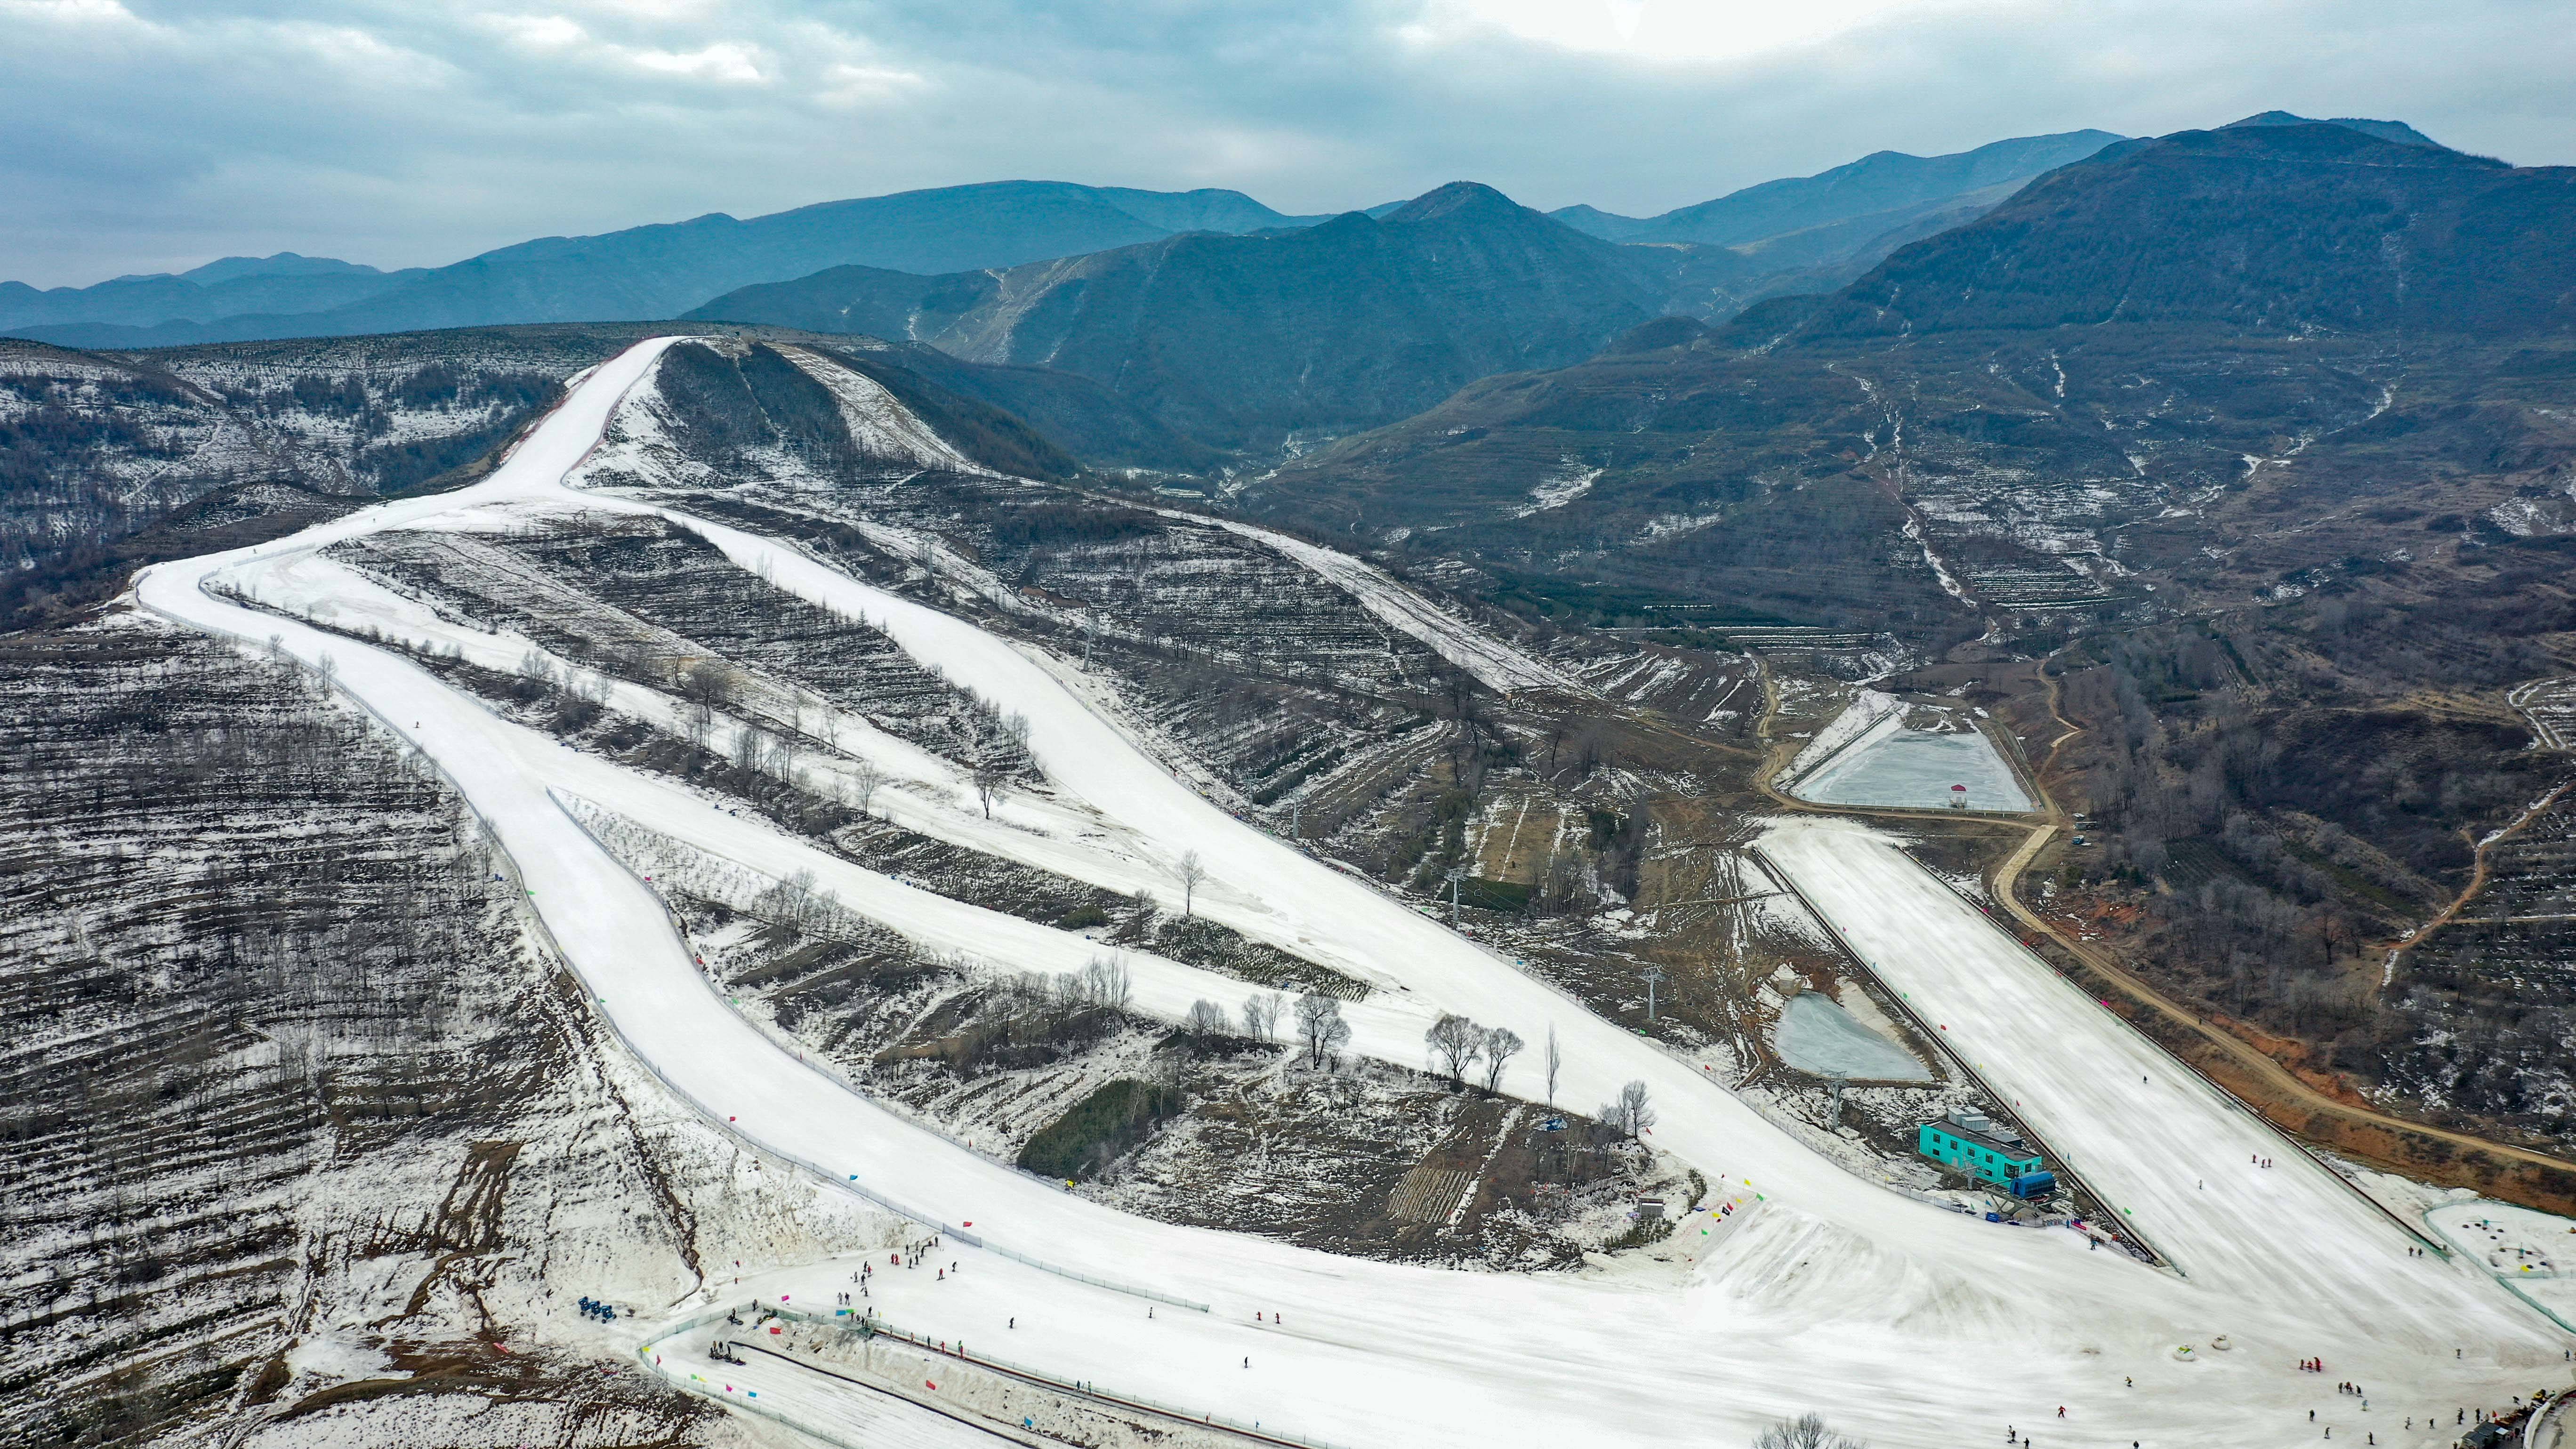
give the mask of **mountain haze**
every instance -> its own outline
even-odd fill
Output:
[[[1356,211],[1299,231],[1241,236],[1189,233],[1138,246],[996,271],[924,278],[873,268],[839,268],[792,282],[749,287],[690,311],[687,319],[758,323],[920,340],[972,361],[1044,367],[1093,379],[1183,432],[1227,448],[1267,443],[1293,431],[1364,426],[1418,411],[1478,376],[1572,362],[1660,311],[1670,286],[1666,259],[1585,236],[1478,184],[1445,185],[1375,219]]]
[[[1926,158],[1886,150],[1812,176],[1774,180],[1648,218],[1624,217],[1580,205],[1549,213],[1569,225],[1612,241],[1693,243],[1728,247],[1875,216],[1879,232],[1902,226],[1918,209],[1943,207],[1963,197],[2004,186],[1988,203],[2040,174],[2085,157],[2124,138],[2108,131],[2084,131],[2002,140],[1964,152]]]
[[[1006,181],[822,203],[744,221],[721,213],[590,236],[541,238],[494,250],[448,266],[385,274],[366,269],[270,269],[257,277],[126,278],[91,288],[41,291],[16,283],[0,284],[0,329],[72,346],[143,346],[295,336],[326,336],[510,323],[666,318],[744,284],[797,277],[835,265],[860,264],[923,273],[999,267],[1150,241],[1184,229],[1246,231],[1300,223],[1236,192],[1210,189],[1181,193],[1095,188],[1060,182]]]

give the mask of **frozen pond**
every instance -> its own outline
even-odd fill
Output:
[[[1965,786],[1966,809],[1993,812],[2026,812],[2032,804],[1990,740],[1980,731],[1933,732],[1904,729],[1899,714],[1890,713],[1791,788],[1797,797],[1827,804],[1934,808],[1948,806],[1957,794],[1953,786]]]
[[[1840,1074],[1857,1079],[1878,1080],[1929,1081],[1932,1074],[1914,1055],[1860,1021],[1822,993],[1808,991],[1790,999],[1774,1032],[1774,1047],[1788,1065],[1816,1075]]]

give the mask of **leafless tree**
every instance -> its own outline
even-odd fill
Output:
[[[1312,1067],[1321,1068],[1350,1040],[1351,1029],[1341,1015],[1340,1002],[1334,998],[1316,992],[1299,997],[1295,1009],[1298,1032]]]
[[[1184,891],[1184,917],[1190,916],[1193,912],[1195,890],[1207,879],[1207,872],[1199,853],[1194,849],[1185,852],[1176,864],[1173,871]]]
[[[1112,956],[1104,958],[1093,958],[1080,974],[1081,994],[1090,1004],[1113,1009],[1125,1009],[1132,999],[1132,972],[1121,957]]]
[[[1549,1026],[1545,1051],[1546,1099],[1551,1104],[1555,1103],[1563,1057],[1557,1031],[1552,1022]]]
[[[1654,1123],[1656,1116],[1650,1105],[1647,1085],[1641,1080],[1633,1080],[1622,1088],[1618,1099],[1597,1109],[1598,1119],[1628,1138],[1635,1138]]]
[[[524,653],[517,670],[520,678],[540,693],[552,693],[558,686],[557,674],[551,662],[539,651],[532,649]]]
[[[845,773],[844,796],[851,806],[863,814],[871,813],[873,795],[886,783],[887,777],[884,770],[871,761],[861,760],[854,763]]]
[[[735,675],[730,667],[718,661],[706,660],[691,665],[681,672],[678,681],[680,693],[685,700],[712,710],[728,703],[735,694]]]
[[[1424,1035],[1435,1062],[1439,1064],[1454,1086],[1463,1085],[1464,1071],[1482,1054],[1485,1038],[1484,1029],[1466,1017],[1443,1012]]]
[[[1241,1008],[1246,1034],[1265,1043],[1276,1041],[1283,1007],[1283,997],[1277,992],[1261,992],[1248,997]]]
[[[1818,1414],[1809,1413],[1793,1419],[1784,1419],[1761,1431],[1753,1441],[1753,1449],[1867,1449],[1867,1444],[1830,1431]]]
[[[1484,1087],[1490,1093],[1498,1093],[1503,1075],[1509,1059],[1521,1050],[1526,1043],[1507,1027],[1496,1027],[1486,1031],[1483,1047],[1485,1064]]]
[[[1183,1022],[1184,1029],[1196,1036],[1203,1037],[1229,1034],[1230,1023],[1224,1010],[1215,1003],[1202,999],[1194,1002]]]
[[[978,760],[973,768],[971,777],[974,791],[981,806],[984,817],[990,820],[994,800],[1002,794],[1008,779],[1008,771],[1000,761],[987,757]]]

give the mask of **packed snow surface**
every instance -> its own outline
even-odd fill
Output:
[[[1801,992],[1787,1003],[1774,1034],[1774,1046],[1787,1064],[1808,1073],[1887,1081],[1928,1081],[1932,1074],[1922,1062],[1819,992]]]
[[[1873,711],[1869,724],[1792,784],[1792,794],[1818,803],[1881,807],[1943,808],[1964,801],[1964,808],[1988,812],[2027,812],[2033,805],[1987,735],[1973,728],[1943,731],[1907,729],[1903,709]],[[1839,725],[1865,706],[1857,703],[1835,722]]]
[[[484,482],[454,495],[387,503],[268,545],[153,567],[137,577],[139,602],[162,615],[334,669],[338,686],[442,767],[516,861],[538,918],[629,1049],[685,1099],[759,1147],[961,1233],[944,1250],[958,1272],[878,1274],[870,1303],[903,1328],[984,1347],[1049,1374],[1343,1444],[1742,1443],[1766,1421],[1816,1408],[1880,1447],[1942,1445],[2048,1419],[2054,1445],[2307,1443],[2307,1409],[2362,1427],[2326,1384],[2289,1366],[2312,1354],[2422,1403],[2498,1403],[2559,1370],[2565,1337],[2467,1262],[2407,1256],[2408,1230],[2073,990],[1885,839],[1845,824],[1784,822],[1763,849],[1825,919],[1911,1001],[2180,1272],[1941,1210],[1838,1168],[1679,1058],[1584,1011],[1472,941],[1231,817],[1174,780],[1090,703],[1092,684],[1075,668],[833,571],[795,548],[629,499],[564,490],[621,395],[655,366],[665,338],[602,365]],[[1358,959],[1392,989],[1351,1014],[1359,1050],[1403,1060],[1420,1049],[1419,1024],[1443,1008],[1566,1046],[1563,1103],[1584,1106],[1643,1080],[1661,1114],[1652,1141],[1704,1171],[1732,1217],[1686,1216],[1675,1236],[1698,1256],[1680,1280],[1643,1278],[1611,1264],[1577,1276],[1458,1273],[1319,1254],[1266,1240],[1133,1218],[1054,1189],[896,1117],[731,1012],[697,968],[650,888],[611,856],[584,823],[618,815],[773,876],[808,868],[850,907],[1014,968],[1088,956],[1089,942],[903,887],[715,805],[505,721],[400,655],[301,623],[358,586],[306,567],[317,549],[380,528],[478,527],[526,510],[650,510],[677,519],[780,587],[875,625],[999,707],[1024,712],[1058,812],[1081,812],[1138,862],[1198,851],[1230,909],[1327,960]],[[708,1291],[810,1301],[848,1285],[849,1264],[823,1262]],[[1166,1013],[1199,987],[1187,967],[1136,957],[1141,1006]],[[1463,622],[1415,620],[1509,678],[1514,650],[1468,648]],[[207,592],[219,576],[260,591],[281,613],[248,608]],[[2234,1349],[2181,1363],[2172,1350],[2223,1334]],[[1536,1067],[1521,1066],[1505,1089],[1537,1096]],[[1165,1294],[1151,1300],[1070,1273]]]

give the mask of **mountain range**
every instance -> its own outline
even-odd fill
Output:
[[[1139,243],[1185,230],[1240,231],[1307,224],[1232,191],[1157,192],[1038,181],[1006,181],[824,203],[746,220],[719,213],[585,237],[541,237],[441,267],[386,273],[338,262],[325,269],[285,253],[297,266],[233,259],[176,277],[125,278],[84,289],[37,290],[20,283],[0,283],[0,330],[73,346],[147,346],[307,335],[342,335],[505,323],[665,319],[735,287],[853,263],[926,273],[997,267]]]
[[[0,332],[80,347],[131,347],[553,321],[648,320],[675,316],[748,285],[791,281],[829,268],[860,266],[924,276],[990,270],[1141,245],[1188,233],[1239,235],[1316,225],[1330,218],[1282,214],[1235,190],[1168,192],[1012,180],[823,203],[744,221],[721,213],[584,237],[542,237],[439,267],[389,271],[296,254],[226,259],[184,273],[126,277],[89,287],[45,289],[0,282]],[[1663,248],[1672,309],[1719,317],[1777,291],[1823,291],[1849,280],[1898,245],[1975,215],[2043,171],[2119,139],[2103,131],[2002,141],[1961,155],[1920,158],[1888,152],[1815,176],[1770,183],[1644,221],[1576,206],[1556,218],[1603,240]],[[1360,213],[1381,220],[1408,203],[1389,201]]]
[[[1559,221],[1607,240],[1733,246],[1782,238],[1821,227],[1857,225],[1891,231],[1916,219],[1928,208],[1950,208],[1975,195],[1997,200],[2039,175],[2092,154],[2125,138],[2106,131],[2087,130],[1998,141],[1969,151],[1926,158],[1886,150],[1812,176],[1774,180],[1648,218],[1624,217],[1582,205],[1549,212]]]
[[[1667,252],[1614,245],[1572,230],[1483,186],[1461,181],[1429,192],[1378,219],[1354,211],[1310,228],[1229,237],[1199,232],[1080,257],[933,278],[858,266],[731,292],[685,317],[917,340],[971,361],[1044,367],[1093,379],[1181,431],[1222,447],[1269,446],[1298,431],[1349,429],[1414,413],[1479,376],[1572,363],[1661,311],[1671,287]]]

